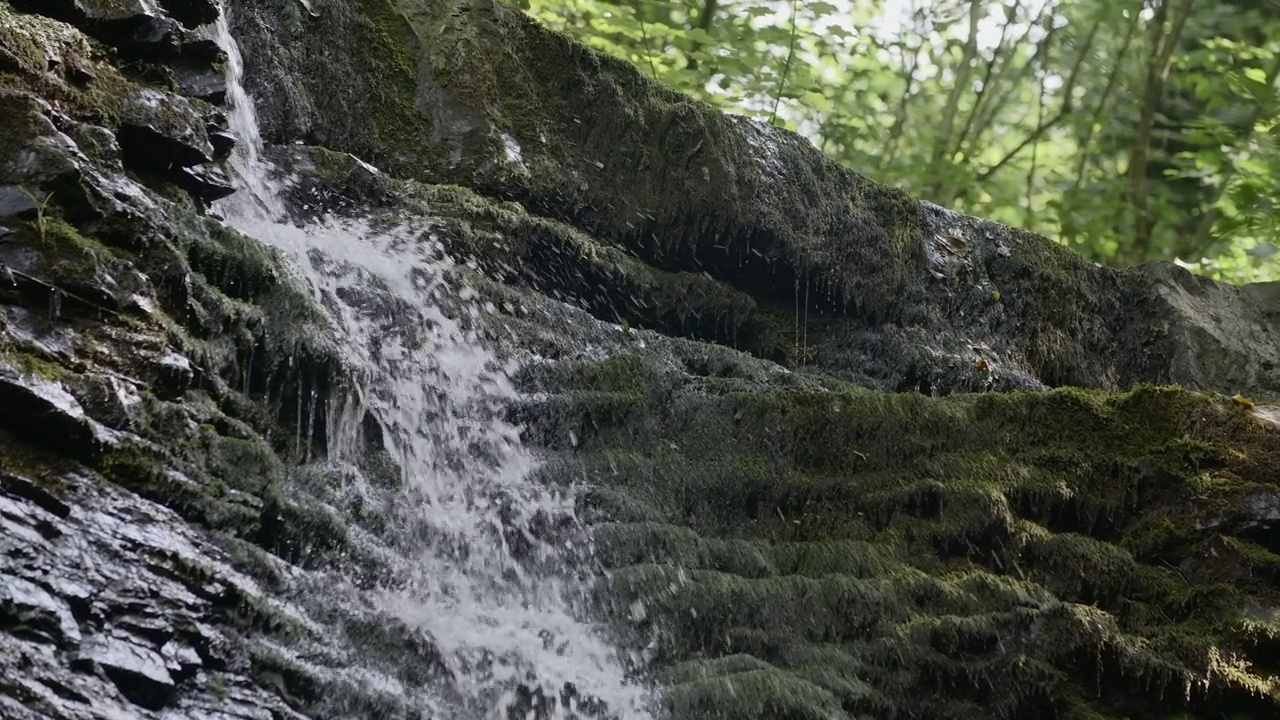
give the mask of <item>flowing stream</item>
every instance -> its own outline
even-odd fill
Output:
[[[627,661],[578,607],[590,584],[588,537],[574,517],[572,498],[559,496],[530,479],[538,461],[520,442],[518,429],[502,419],[501,407],[516,396],[503,361],[478,340],[488,309],[427,229],[405,225],[375,230],[367,223],[327,218],[301,226],[288,221],[274,170],[265,162],[252,101],[242,85],[243,64],[225,10],[215,26],[216,39],[228,51],[227,78],[231,124],[239,142],[231,162],[239,191],[216,208],[234,228],[284,252],[331,320],[347,362],[356,374],[352,391],[330,399],[327,421],[329,468],[344,478],[341,493],[363,496],[379,516],[376,542],[386,568],[377,583],[359,585],[338,570],[303,573],[295,592],[308,596],[313,615],[323,615],[328,605],[370,609],[426,637],[445,669],[434,687],[390,690],[414,697],[421,715],[434,718],[565,718],[598,716],[603,703],[610,718],[649,718],[647,691],[626,679]],[[364,476],[357,463],[370,441],[381,446],[398,467],[399,477],[388,485]]]

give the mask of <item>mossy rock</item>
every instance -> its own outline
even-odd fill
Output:
[[[1125,394],[1069,389],[1043,393],[957,395],[942,399],[872,392],[831,381],[829,390],[714,391],[651,357],[625,355],[527,377],[550,396],[516,415],[531,425],[530,437],[556,452],[544,474],[588,483],[581,510],[593,524],[602,559],[612,572],[600,600],[649,643],[655,670],[671,684],[665,700],[678,717],[1170,718],[1222,711],[1261,718],[1280,710],[1275,545],[1264,498],[1280,498],[1280,429],[1228,398],[1168,387],[1142,387]]]
[[[600,55],[494,0],[344,0],[332,3],[293,44],[273,44],[268,6],[240,25],[252,58],[249,74],[271,133],[359,156],[397,178],[461,185],[481,197],[466,199],[469,228],[456,233],[462,253],[524,258],[535,276],[600,317],[718,342],[799,367],[814,367],[868,387],[938,393],[1077,385],[1108,389],[1174,382],[1231,394],[1245,390],[1265,400],[1280,397],[1280,365],[1262,359],[1280,354],[1273,316],[1254,300],[1261,294],[1199,279],[1172,265],[1156,264],[1121,272],[1096,266],[1048,239],[944,210],[828,161],[804,138],[720,110],[655,83],[627,62]],[[538,254],[557,253],[582,261],[558,278]],[[514,227],[522,247],[490,248],[494,230]],[[644,301],[640,312],[623,300],[630,284]],[[375,72],[366,66],[369,55],[392,58]],[[475,207],[488,205],[489,220],[475,224]],[[545,219],[565,224],[580,237],[546,225]],[[540,219],[531,225],[509,202]]]

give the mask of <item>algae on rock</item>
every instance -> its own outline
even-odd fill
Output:
[[[697,388],[691,378],[639,381],[647,388],[666,387],[659,399],[638,394],[635,382],[655,370],[642,363],[619,377],[615,360],[584,365],[552,387],[556,395],[521,412],[561,457],[547,474],[589,484],[582,511],[602,521],[595,530],[612,577],[607,589],[622,613],[652,637],[653,661],[674,686],[666,699],[677,717],[973,717],[1162,718],[1181,712],[1268,717],[1280,708],[1275,676],[1277,587],[1269,514],[1258,510],[1280,500],[1280,432],[1229,400],[1171,388],[1143,387],[1122,395],[1078,390],[929,398],[836,387],[826,392],[784,390],[722,391]]]

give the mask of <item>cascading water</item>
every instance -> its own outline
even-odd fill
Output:
[[[225,8],[215,26],[216,38],[228,53],[227,80],[231,124],[239,142],[231,163],[240,191],[217,207],[231,226],[289,255],[318,302],[328,310],[356,381],[352,393],[332,400],[327,419],[329,462],[345,479],[345,492],[367,497],[382,515],[381,554],[386,568],[375,588],[360,587],[337,571],[301,573],[294,589],[323,615],[329,605],[372,608],[427,636],[446,669],[439,687],[412,693],[426,717],[509,718],[512,707],[541,707],[538,717],[588,717],[605,705],[610,718],[648,718],[646,691],[628,680],[618,653],[575,608],[588,583],[575,575],[586,537],[572,515],[572,498],[559,497],[530,479],[537,461],[521,443],[517,429],[502,419],[501,406],[516,397],[503,362],[477,339],[487,311],[428,232],[408,225],[377,233],[366,223],[329,218],[299,226],[285,220],[285,205],[265,163],[252,101],[242,85],[243,66]],[[400,480],[390,490],[366,479],[355,466],[369,427],[368,417],[378,426],[375,434],[400,469]]]

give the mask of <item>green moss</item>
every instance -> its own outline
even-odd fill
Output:
[[[348,539],[345,522],[332,509],[310,502],[306,503],[287,500],[277,493],[267,493],[261,516],[261,525],[254,539],[261,546],[289,562],[305,566],[312,566],[330,559],[347,547]]]
[[[702,272],[666,271],[653,268],[623,249],[601,242],[565,224],[533,216],[516,204],[492,200],[459,186],[395,182],[396,193],[410,200],[409,206],[435,218],[437,234],[452,257],[473,262],[491,276],[517,282],[554,297],[574,302],[603,320],[657,330],[675,337],[687,337],[740,347],[765,357],[777,356],[782,346],[774,331],[772,319],[761,318],[754,298]],[[319,167],[315,171],[322,181],[329,171]],[[596,289],[591,293],[580,293],[583,286]]]
[[[78,229],[50,213],[44,216],[43,223],[33,220],[12,224],[15,231],[14,240],[29,246],[41,253],[42,260],[38,268],[41,280],[61,285],[80,286],[94,279],[105,266],[109,266],[115,259],[115,254],[96,239],[81,233]]]
[[[5,165],[13,161],[22,150],[29,139],[39,135],[43,129],[38,105],[32,97],[20,94],[10,89],[18,85],[17,80],[0,71],[0,111],[0,165]],[[0,7],[0,13],[6,11]]]
[[[72,464],[65,459],[17,438],[4,427],[0,427],[0,471],[24,477],[36,483],[43,488],[56,494],[65,487],[58,478],[61,471],[69,468]]]
[[[622,353],[597,363],[567,364],[557,367],[565,376],[549,381],[557,384],[566,383],[589,392],[618,393],[639,396],[663,385],[662,374],[641,356],[636,354]]]
[[[676,684],[666,695],[666,705],[676,717],[704,719],[721,718],[768,717],[791,718],[798,720],[829,720],[851,717],[843,711],[839,696],[789,673],[779,671],[762,663],[758,669],[739,669],[709,677]]]
[[[38,347],[8,336],[2,336],[0,340],[0,358],[16,367],[20,371],[53,382],[60,382],[73,377],[71,371],[58,361],[56,357],[50,355]]]
[[[287,657],[278,651],[267,649],[260,649],[252,652],[250,659],[250,672],[260,684],[273,689],[282,697],[293,704],[303,704],[317,700],[322,683],[300,662]]]
[[[212,477],[235,489],[261,496],[267,489],[279,483],[284,475],[284,465],[268,444],[257,433],[246,432],[244,438],[224,435],[211,425],[201,425],[197,438],[192,441],[191,456],[200,459],[204,470]]]
[[[108,479],[145,497],[153,499],[162,498],[172,502],[180,497],[179,493],[170,494],[169,490],[178,490],[178,487],[168,487],[170,478],[165,477],[165,458],[159,448],[135,445],[125,445],[105,455],[100,462],[99,471]],[[186,494],[190,497],[195,494],[189,489]]]
[[[362,158],[390,172],[409,175],[421,171],[425,159],[437,157],[440,152],[431,141],[432,125],[428,116],[419,106],[415,91],[419,74],[419,43],[402,14],[394,8],[391,0],[357,0],[358,13],[355,30],[360,53],[355,58],[368,81],[363,90],[369,109],[371,145],[366,152],[357,152]]]
[[[0,47],[5,50],[10,63],[0,71],[0,88],[28,90],[47,100],[60,102],[70,114],[95,120],[108,125],[118,116],[122,102],[132,84],[111,64],[99,61],[99,52],[85,35],[70,25],[35,14],[18,13],[7,4],[0,6]],[[51,60],[56,58],[59,73],[50,72]],[[70,73],[93,76],[86,80],[78,79]],[[0,146],[0,160],[6,159]],[[6,130],[16,127],[5,124]]]
[[[795,136],[767,133],[646,78],[628,63],[591,52],[563,35],[548,30],[512,8],[482,0],[436,3],[396,0],[417,40],[401,43],[421,56],[431,72],[418,77],[419,92],[436,100],[457,127],[439,128],[460,149],[458,166],[443,171],[490,196],[519,199],[531,211],[568,222],[667,271],[733,279],[734,290],[762,290],[754,295],[791,300],[793,279],[799,276],[818,304],[835,309],[853,304],[872,317],[893,318],[895,304],[890,301],[912,278],[921,256],[923,222],[916,202],[905,193],[878,185],[864,177],[824,165],[816,150]],[[793,182],[779,182],[756,171],[759,165],[802,168]],[[418,177],[437,168],[428,162],[409,174]],[[518,162],[507,157],[511,141],[520,147]],[[875,275],[874,287],[862,279]]]
[[[916,714],[936,718],[1017,717],[1052,711],[1059,717],[1125,717],[1130,706],[1205,711],[1210,701],[1183,688],[1210,682],[1222,708],[1277,708],[1276,695],[1259,694],[1275,677],[1276,630],[1256,608],[1277,606],[1275,553],[1250,534],[1249,498],[1275,491],[1280,445],[1275,428],[1233,409],[1227,399],[1174,388],[1141,387],[1125,394],[1078,390],[934,398],[876,393],[831,383],[831,388],[722,393],[636,357],[621,356],[543,378],[561,393],[527,412],[551,447],[568,454],[547,470],[593,486],[582,502],[612,576],[610,590],[620,607],[637,609],[653,639],[657,666],[672,674],[671,701],[693,713],[711,713],[738,689],[743,703],[776,708],[753,717]],[[737,676],[758,678],[755,685],[733,685]],[[561,443],[572,428],[577,443]]]
[[[1028,567],[1039,581],[1059,597],[1075,601],[1089,602],[1109,607],[1128,591],[1137,574],[1137,563],[1127,551],[1112,544],[1075,533],[1045,533],[1028,541],[1024,552]]]

